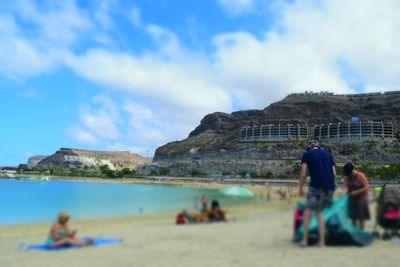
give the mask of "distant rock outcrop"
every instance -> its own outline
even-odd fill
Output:
[[[85,168],[98,170],[102,166],[107,165],[112,170],[117,170],[125,168],[134,169],[138,166],[143,164],[147,164],[151,162],[151,159],[148,159],[127,151],[116,152],[102,151],[95,151],[67,148],[62,148],[54,154],[41,160],[37,165],[38,166],[46,168],[52,167],[57,168],[68,168],[83,169]]]
[[[27,165],[29,169],[31,169],[35,167],[39,162],[49,156],[37,155],[35,156],[33,156],[28,159],[28,161]]]
[[[168,168],[175,174],[185,175],[193,171],[207,174],[224,173],[236,174],[243,171],[262,173],[271,171],[277,173],[289,168],[300,158],[304,148],[304,143],[295,141],[278,143],[258,142],[239,142],[239,133],[241,128],[247,126],[274,124],[299,124],[308,125],[312,127],[317,124],[341,123],[351,121],[352,116],[356,116],[362,121],[392,122],[399,126],[400,120],[400,92],[392,92],[385,94],[335,95],[326,93],[318,94],[301,94],[291,95],[278,102],[272,104],[262,110],[250,110],[234,112],[230,114],[218,112],[207,115],[201,121],[199,126],[191,132],[185,140],[172,142],[160,147],[156,151],[152,167],[162,166]],[[333,145],[326,143],[325,145],[330,149],[336,158],[341,161],[350,161],[355,158],[362,161],[394,162],[400,159],[398,146],[373,144],[374,149],[368,149],[365,143],[353,144],[354,150],[349,153],[341,153],[349,146],[345,144]],[[313,138],[311,131],[309,138]]]

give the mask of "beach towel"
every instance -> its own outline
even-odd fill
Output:
[[[54,248],[49,247],[45,244],[38,244],[34,245],[22,244],[21,243],[20,248],[26,250],[32,250],[53,251],[60,251],[72,249],[82,248],[82,246],[75,246],[71,245]],[[98,238],[95,238],[93,245],[89,246],[83,246],[86,247],[96,246],[109,245],[118,244],[123,242],[123,240],[121,239]],[[85,236],[84,240],[88,240],[90,238],[86,237]]]

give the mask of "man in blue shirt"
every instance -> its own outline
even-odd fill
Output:
[[[308,143],[307,151],[303,155],[301,162],[301,169],[299,187],[299,193],[300,197],[304,197],[303,187],[308,173],[311,178],[308,191],[305,210],[303,214],[303,221],[304,233],[301,245],[303,247],[307,246],[310,220],[313,212],[317,213],[319,228],[319,246],[325,246],[325,224],[322,212],[324,208],[328,207],[332,204],[333,194],[335,187],[335,178],[336,176],[335,163],[332,157],[328,152],[321,150],[318,141],[313,140]]]

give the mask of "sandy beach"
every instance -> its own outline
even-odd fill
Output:
[[[174,224],[175,214],[150,215],[91,221],[71,221],[71,228],[78,229],[80,234],[95,237],[122,238],[124,243],[116,245],[84,248],[58,252],[26,251],[18,248],[21,243],[35,244],[43,243],[46,238],[50,224],[6,226],[0,227],[0,266],[20,267],[27,266],[116,266],[120,267],[127,266],[299,266],[398,266],[399,258],[398,253],[400,246],[395,244],[395,240],[387,241],[376,240],[371,246],[363,248],[355,247],[328,247],[324,248],[310,247],[303,250],[291,242],[295,200],[280,201],[274,198],[272,201],[229,208],[228,213],[229,223],[221,223],[178,226]],[[263,192],[261,188],[252,187],[259,195]],[[372,220],[367,227],[372,230]]]

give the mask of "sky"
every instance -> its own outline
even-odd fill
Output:
[[[1,118],[0,145],[0,165],[13,165],[26,162],[31,155],[50,155],[61,147],[68,147],[98,150],[127,150],[145,156],[153,156],[156,148],[169,142],[186,138],[205,115],[216,111],[225,112],[247,109],[261,109],[293,92],[316,91],[328,91],[338,93],[379,92],[399,89],[400,75],[400,36],[397,31],[400,27],[400,1],[346,0],[326,1],[318,0],[104,0],[16,0],[0,2],[0,106]]]

